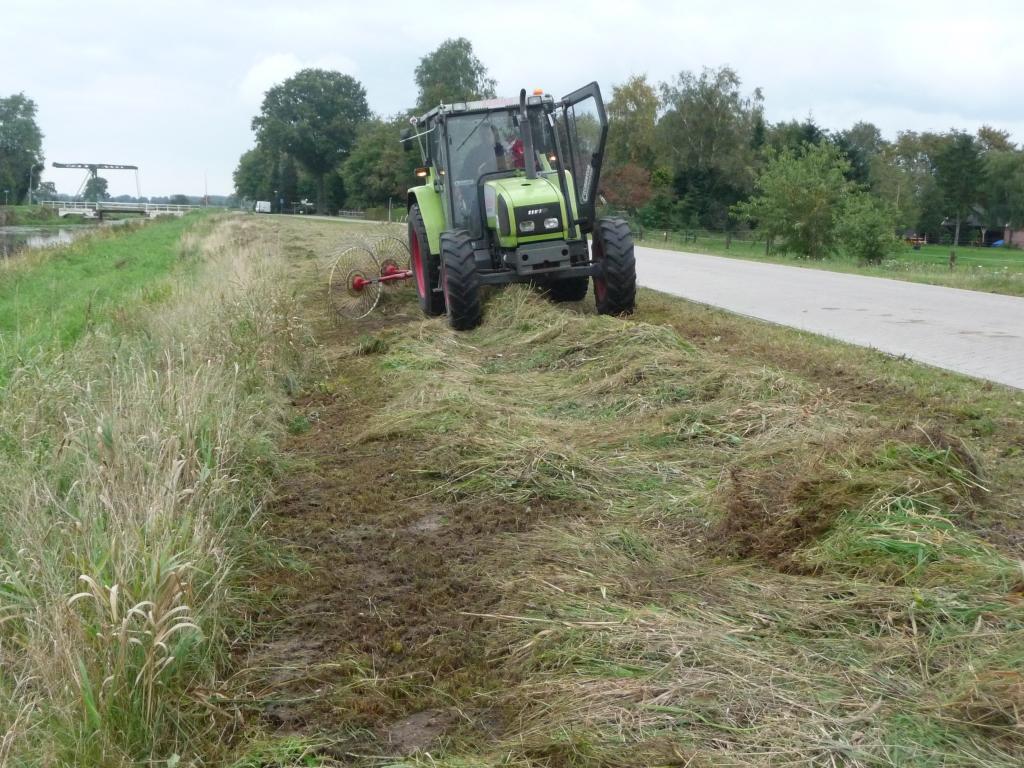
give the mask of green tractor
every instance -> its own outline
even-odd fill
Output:
[[[634,311],[636,283],[633,242],[627,222],[617,218],[596,218],[595,207],[608,123],[598,84],[592,83],[558,101],[538,90],[528,97],[524,89],[518,98],[443,104],[412,120],[413,128],[402,137],[408,149],[417,141],[424,164],[415,171],[423,183],[408,190],[408,232],[412,271],[422,311],[432,317],[446,312],[450,326],[458,330],[470,330],[482,322],[481,286],[525,282],[545,289],[554,301],[582,301],[592,278],[598,313],[616,315]]]

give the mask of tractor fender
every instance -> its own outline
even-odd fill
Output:
[[[435,255],[440,253],[440,236],[445,227],[445,218],[440,194],[430,186],[425,185],[408,189],[407,209],[411,208],[414,204],[418,205],[426,230],[430,253]]]

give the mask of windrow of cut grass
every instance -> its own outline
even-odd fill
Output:
[[[489,614],[491,654],[509,688],[482,696],[501,714],[502,736],[492,742],[454,742],[402,765],[681,765],[1012,766],[1024,759],[1024,579],[1019,553],[974,523],[980,519],[1015,527],[1002,482],[1022,470],[1020,450],[995,451],[952,432],[929,411],[895,413],[780,368],[695,346],[666,326],[580,314],[548,304],[525,289],[509,289],[491,298],[484,326],[466,335],[408,326],[359,346],[373,356],[392,396],[357,439],[433,445],[420,464],[438,499],[497,501],[514,506],[555,500],[568,512],[510,540],[490,568],[502,602]]]
[[[246,531],[262,504],[275,467],[274,438],[281,431],[283,406],[309,358],[309,339],[297,315],[276,240],[240,220],[156,223],[134,232],[98,236],[41,262],[18,266],[16,280],[0,279],[5,378],[0,416],[0,698],[0,764],[120,766],[187,764],[199,754],[216,754],[218,739],[233,720],[221,701],[230,644],[241,632],[240,564],[258,543]]]

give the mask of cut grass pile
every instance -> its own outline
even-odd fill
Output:
[[[522,505],[556,500],[574,511],[513,538],[490,569],[502,601],[490,617],[490,654],[510,684],[501,694],[480,694],[502,713],[503,733],[495,742],[455,743],[405,765],[1019,765],[1024,753],[1024,574],[1012,536],[989,539],[977,519],[1015,530],[1019,501],[1005,483],[1023,470],[1021,453],[949,433],[947,403],[917,412],[863,402],[777,366],[692,345],[665,326],[578,314],[550,305],[521,288],[494,295],[483,328],[457,335],[429,322],[358,343],[376,357],[391,397],[358,440],[408,442],[435,446],[421,464],[437,498]]]
[[[118,766],[189,764],[196,754],[213,753],[232,719],[220,704],[229,651],[241,613],[239,564],[255,544],[246,528],[260,508],[274,468],[274,437],[283,431],[283,405],[307,357],[307,338],[296,316],[277,245],[241,221],[157,222],[132,233],[101,234],[0,276],[3,388],[0,418],[0,664],[0,764]]]

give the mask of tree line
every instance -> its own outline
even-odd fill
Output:
[[[955,129],[945,133],[902,131],[890,142],[872,122],[859,122],[841,131],[827,131],[810,118],[768,123],[764,116],[764,96],[759,88],[745,94],[739,74],[725,66],[681,73],[671,81],[653,84],[642,74],[613,87],[608,110],[612,123],[602,192],[611,203],[628,211],[643,226],[670,229],[711,229],[731,232],[754,226],[772,247],[812,258],[826,257],[839,245],[869,261],[881,258],[899,233],[958,244],[963,226],[969,223],[981,233],[1024,227],[1024,154],[1006,132],[985,125],[973,135]]]
[[[350,75],[319,69],[306,69],[266,91],[259,113],[251,119],[257,145],[242,155],[234,174],[237,196],[251,200],[270,200],[285,208],[302,199],[315,199],[318,212],[333,211],[343,207],[360,208],[387,205],[390,198],[403,201],[419,159],[418,154],[405,152],[399,141],[401,129],[408,126],[408,116],[421,113],[441,102],[493,97],[495,84],[465,38],[449,39],[421,59],[413,74],[418,93],[416,106],[392,116],[372,115],[363,85]]]
[[[902,233],[957,243],[966,224],[984,231],[1024,227],[1024,154],[1005,131],[985,126],[972,135],[955,129],[944,133],[903,131],[890,141],[871,122],[859,122],[845,130],[827,131],[811,118],[770,123],[765,117],[765,96],[759,88],[746,91],[738,74],[727,65],[695,72],[684,71],[665,82],[653,83],[642,73],[612,87],[607,106],[611,122],[601,193],[609,205],[624,211],[641,226],[662,229],[710,229],[734,233],[755,228],[773,249],[821,259],[841,246],[869,261],[881,258]],[[257,146],[242,155],[234,176],[239,197],[290,201],[315,197],[319,211],[376,206],[403,199],[419,157],[403,151],[397,137],[409,118],[443,102],[494,96],[495,83],[466,38],[450,39],[422,57],[413,74],[418,102],[409,109],[388,117],[371,114],[364,87],[350,75],[308,68],[270,89],[252,123]]]

